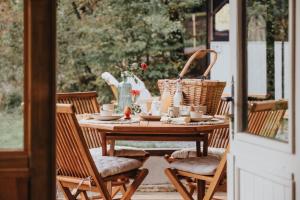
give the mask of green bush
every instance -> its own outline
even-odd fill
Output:
[[[145,73],[139,76],[145,83],[147,88],[154,94],[158,94],[157,83],[157,79],[170,78],[176,78],[183,64],[186,59],[183,54],[183,50],[184,46],[183,37],[185,30],[182,24],[184,17],[184,13],[190,7],[201,5],[198,0],[187,0],[183,2],[176,0],[167,1],[155,0],[128,0],[74,1],[72,5],[68,0],[60,0],[58,6],[58,75],[58,91],[79,91],[94,90],[98,91],[100,102],[107,102],[113,99],[111,90],[108,86],[101,78],[101,73],[106,71],[112,73],[115,77],[119,78],[121,73],[128,64],[135,62],[139,63],[146,62],[149,67]]]
[[[5,111],[11,113],[11,112],[15,112],[16,110],[20,109],[20,108],[22,101],[22,97],[19,92],[14,92],[7,94],[3,97],[2,102],[2,106],[0,105]]]

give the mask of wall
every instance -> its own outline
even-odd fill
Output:
[[[248,91],[252,94],[266,94],[267,89],[266,80],[266,46],[265,42],[248,42],[248,54],[249,66],[248,73],[249,81],[248,79],[249,86]],[[230,85],[231,81],[231,77],[230,54],[230,49],[229,42],[221,42],[211,42],[211,48],[217,51],[218,55],[218,59],[215,65],[212,70],[211,78],[215,80],[222,80],[228,82],[224,92],[229,94],[231,91]],[[281,98],[282,94],[281,83],[282,85],[282,76],[281,78],[282,69],[281,42],[275,42],[275,94],[276,98]],[[289,43],[286,42],[284,45],[285,52],[284,53],[284,58],[285,80],[287,80],[287,76],[289,73],[290,59],[286,59],[290,57],[289,47]],[[285,92],[284,96],[286,99],[289,95],[287,91],[290,86],[289,84],[285,84]]]

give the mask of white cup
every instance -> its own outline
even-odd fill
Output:
[[[179,107],[179,114],[182,116],[189,116],[190,115],[191,107],[192,106],[187,106],[183,105]]]
[[[190,114],[191,118],[201,118],[203,114],[203,112],[201,111],[195,112],[197,111],[191,111]]]
[[[197,112],[198,112],[202,111],[204,115],[207,111],[207,106],[197,105],[199,106],[193,106],[193,110]]]
[[[102,110],[105,111],[114,111],[114,104],[103,104],[102,106]]]

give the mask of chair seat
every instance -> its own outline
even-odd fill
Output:
[[[172,168],[183,171],[201,175],[214,175],[215,172],[218,166],[220,161],[216,157],[212,156],[209,156],[205,157],[199,157],[189,158],[177,160],[173,162],[170,164],[171,168]]]
[[[101,156],[90,153],[98,170],[102,177],[106,177],[111,176],[122,173],[130,171],[136,169],[140,168],[142,165],[143,164],[139,161],[135,159],[125,158],[119,157],[105,156]]]
[[[141,149],[133,148],[134,147],[119,146],[115,146],[115,156],[120,157],[143,157],[147,155],[147,152]],[[91,154],[98,155],[98,156],[102,156],[102,149],[100,148],[94,148],[90,149]]]
[[[179,159],[183,159],[188,158],[197,157],[196,154],[196,148],[183,148],[185,149],[178,150],[172,153],[171,156],[172,158]],[[209,156],[213,156],[220,160],[225,151],[225,148],[220,148],[208,147],[208,154]]]

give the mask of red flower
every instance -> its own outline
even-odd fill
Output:
[[[141,65],[140,65],[143,70],[145,71],[148,67],[149,66],[145,63],[141,63]]]
[[[132,90],[131,93],[133,96],[139,96],[140,95],[140,91],[138,90]]]

